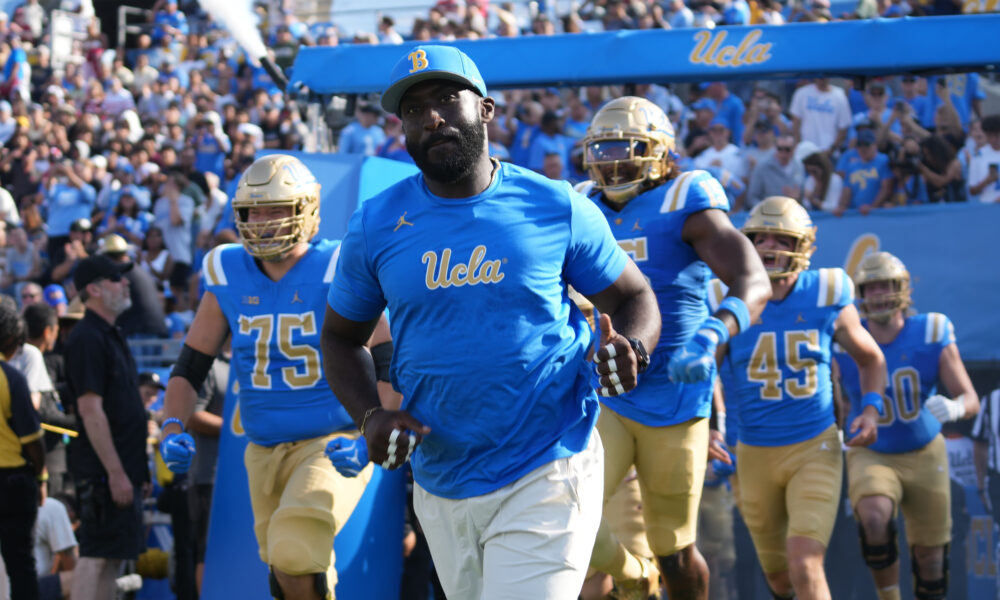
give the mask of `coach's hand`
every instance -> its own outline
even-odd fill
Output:
[[[715,353],[719,344],[727,342],[729,338],[729,331],[725,324],[715,316],[710,316],[701,325],[694,336],[681,348],[674,352],[668,364],[668,371],[669,377],[673,382],[692,383],[706,381],[710,379],[716,360]]]
[[[595,322],[598,336],[597,340],[598,344],[594,353],[595,370],[599,377],[599,386],[597,390],[600,396],[611,397],[621,395],[636,387],[638,376],[638,359],[628,339],[615,331],[610,318],[607,314],[596,313]]]
[[[367,439],[367,448],[370,461],[389,470],[399,468],[408,460],[425,435],[432,430],[405,411],[380,410],[372,414],[366,422],[364,439]]]
[[[190,467],[192,459],[196,452],[195,443],[193,439],[189,434],[182,432],[169,434],[161,441],[160,448],[161,456],[169,470],[178,474],[186,473]]]
[[[342,437],[338,437],[331,440],[325,448],[325,453],[335,468],[342,476],[350,478],[356,477],[369,461],[367,443],[364,437],[353,439]]]
[[[876,408],[872,406],[867,406],[861,414],[853,420],[848,432],[852,437],[846,442],[846,446],[852,447],[869,446],[877,441],[878,429],[877,421],[879,416]]]

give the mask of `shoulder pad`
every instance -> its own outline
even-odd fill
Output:
[[[953,324],[947,316],[941,313],[931,312],[925,315],[926,320],[925,327],[925,344],[949,344],[954,342],[954,335]]]
[[[573,189],[577,192],[589,197],[591,193],[595,187],[595,182],[591,180],[584,180],[574,185]]]
[[[728,200],[725,191],[716,179],[709,172],[702,170],[691,170],[683,173],[672,181],[672,185],[666,186],[667,188],[660,212],[665,213],[687,209],[693,211],[701,210],[709,208],[717,208],[728,211],[729,207]]]
[[[817,307],[834,306],[846,306],[854,301],[854,286],[852,280],[842,268],[820,268],[818,272],[818,286]]]
[[[223,254],[227,252],[230,256],[235,248],[243,252],[242,244],[223,244],[214,248],[207,253],[203,260],[202,267],[202,273],[207,286],[223,286],[228,285],[228,278],[224,267]]]

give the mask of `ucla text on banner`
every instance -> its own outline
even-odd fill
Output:
[[[758,27],[740,26],[711,29],[633,30],[589,34],[498,38],[454,43],[476,62],[489,89],[570,85],[776,78],[819,73],[844,76],[890,74],[911,70],[975,70],[1000,63],[1000,44],[984,43],[983,32],[1000,31],[1000,15],[974,15],[907,19],[881,19],[827,23],[805,23]],[[392,67],[413,44],[395,45],[342,45],[334,47],[302,47],[297,55],[291,77],[293,89],[303,84],[318,94],[380,92],[386,87]],[[948,40],[948,44],[917,43],[913,40]]]

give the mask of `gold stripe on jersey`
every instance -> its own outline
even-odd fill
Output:
[[[819,282],[818,307],[830,306],[834,304],[840,296],[842,284],[842,279],[840,276],[840,269],[829,268],[819,269]]]
[[[710,282],[709,293],[709,302],[711,310],[715,313],[727,293],[727,287],[718,279],[714,279]]]
[[[203,270],[208,284],[216,286],[221,285],[226,285],[227,282],[221,264],[221,249],[226,246],[218,246],[210,251],[205,257],[203,264]]]
[[[944,338],[946,319],[944,315],[940,313],[928,313],[925,337],[925,343],[929,344],[941,342]]]
[[[661,208],[661,213],[672,212],[684,207],[686,200],[686,191],[690,180],[693,176],[695,172],[685,172],[674,180],[673,186],[668,190],[667,195]],[[667,202],[668,198],[673,198],[670,201],[669,208],[667,208]]]

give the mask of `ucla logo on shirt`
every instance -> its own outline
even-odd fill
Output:
[[[473,285],[480,283],[500,283],[505,275],[499,269],[504,260],[486,260],[486,246],[480,244],[473,249],[468,261],[451,264],[451,248],[446,248],[441,251],[441,257],[439,262],[437,252],[429,250],[421,257],[420,262],[427,265],[427,274],[424,279],[427,289],[432,290],[454,286]]]
[[[723,29],[714,33],[707,31],[700,31],[694,35],[696,44],[689,56],[689,62],[693,64],[701,64],[718,67],[738,67],[746,65],[752,65],[763,64],[772,58],[770,51],[773,43],[758,43],[764,32],[760,29],[755,29],[749,32],[735,45],[724,43],[729,33]]]
[[[878,173],[876,167],[872,167],[867,169],[860,169],[853,172],[849,175],[849,179],[850,183],[856,186],[861,190],[866,190],[869,181],[878,179]]]

